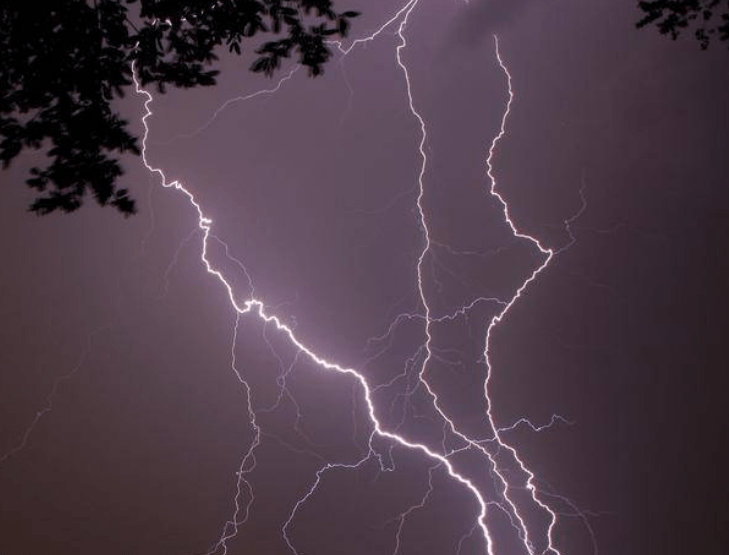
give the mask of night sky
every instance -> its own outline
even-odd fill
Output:
[[[673,43],[653,29],[634,29],[640,14],[633,1],[420,0],[409,15],[400,62],[407,67],[413,106],[425,125],[423,188],[420,124],[408,101],[408,83],[397,57],[401,16],[373,40],[336,56],[317,80],[288,65],[271,80],[246,71],[251,58],[221,57],[219,86],[155,96],[147,159],[192,192],[212,224],[207,257],[225,277],[239,306],[253,296],[317,356],[362,373],[370,388],[381,426],[442,455],[484,495],[493,555],[529,553],[496,474],[503,474],[536,554],[549,550],[549,513],[533,502],[509,445],[533,474],[538,497],[557,517],[551,544],[562,555],[724,554],[729,536],[727,380],[729,176],[729,52],[719,42],[703,53],[691,36]],[[181,192],[163,188],[138,157],[125,158],[123,183],[137,199],[140,212],[129,220],[89,202],[76,214],[34,217],[26,211],[33,194],[22,182],[38,155],[27,154],[0,175],[1,322],[0,327],[0,555],[71,554],[249,555],[482,554],[487,551],[474,494],[449,476],[442,462],[376,434],[367,447],[373,428],[359,381],[317,364],[284,334],[252,312],[237,316],[224,286],[202,264],[198,214]],[[492,174],[517,229],[556,253],[489,335],[491,373],[484,359],[485,331],[546,258],[530,239],[514,237],[497,197],[489,194],[488,154],[509,102],[507,76],[496,57],[494,34],[514,92],[504,134],[494,150]],[[338,6],[360,10],[351,38],[370,36],[406,2],[352,0]],[[145,97],[130,90],[119,107],[141,137]],[[429,350],[424,378],[458,431],[479,442],[468,449],[445,424],[419,375]],[[426,329],[418,275],[432,323]],[[488,414],[505,444],[499,449]]]

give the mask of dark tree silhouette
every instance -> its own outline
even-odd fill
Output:
[[[279,67],[282,59],[294,55],[313,77],[320,74],[330,55],[326,40],[345,36],[355,12],[336,13],[330,0],[68,0],[40,4],[31,0],[3,0],[0,4],[0,156],[4,169],[25,149],[47,149],[48,166],[32,168],[27,184],[40,193],[29,209],[40,215],[59,210],[71,212],[80,207],[89,189],[100,206],[111,205],[127,216],[137,211],[127,190],[116,186],[117,179],[123,172],[116,156],[125,152],[140,154],[138,139],[128,132],[127,123],[110,105],[132,82],[132,62],[141,85],[154,84],[160,93],[168,86],[185,88],[214,85],[217,71],[213,68],[219,46],[240,55],[243,40],[261,34],[267,41],[256,49],[257,58],[249,69],[271,76]]]
[[[643,0],[638,3],[639,8],[646,14],[637,24],[638,29],[654,23],[662,34],[669,34],[674,40],[685,30],[690,27],[694,27],[694,34],[702,49],[706,49],[712,40],[717,38],[722,41],[726,41],[729,48],[729,0]]]

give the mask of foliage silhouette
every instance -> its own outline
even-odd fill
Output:
[[[650,24],[655,24],[661,34],[668,34],[675,40],[686,29],[691,26],[696,26],[694,34],[702,49],[707,49],[712,39],[717,38],[722,41],[726,41],[729,48],[729,0],[641,0],[637,5],[646,15],[636,24],[639,29]]]
[[[294,55],[313,77],[319,75],[331,54],[325,41],[346,35],[355,12],[335,13],[331,0],[70,0],[42,5],[26,0],[4,0],[0,5],[0,159],[5,169],[25,149],[47,148],[48,166],[32,168],[27,184],[40,193],[29,209],[37,214],[77,211],[89,189],[100,206],[112,206],[127,216],[136,212],[135,202],[126,189],[117,188],[116,181],[123,172],[116,156],[126,152],[140,154],[138,139],[127,130],[127,123],[110,105],[132,82],[131,62],[142,85],[154,84],[162,94],[167,85],[182,88],[215,85],[218,72],[213,68],[218,47],[227,47],[230,52],[241,54],[241,43],[255,35],[272,36],[254,51],[258,56],[249,69],[271,76],[280,66],[282,59]]]

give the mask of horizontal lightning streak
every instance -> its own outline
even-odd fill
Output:
[[[534,432],[539,432],[551,428],[558,422],[568,425],[573,425],[574,423],[557,414],[553,414],[550,419],[546,424],[536,425],[526,418],[521,418],[509,426],[498,428],[499,433],[515,430],[523,425]]]

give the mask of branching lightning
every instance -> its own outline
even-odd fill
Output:
[[[225,101],[222,105],[217,108],[207,121],[194,130],[190,132],[177,135],[166,141],[157,143],[161,145],[170,145],[174,140],[194,137],[201,133],[211,125],[223,111],[227,109],[232,104],[249,100],[262,96],[274,94],[280,90],[282,86],[294,76],[301,67],[297,65],[281,78],[277,82],[275,86],[269,89],[258,90],[252,93],[231,98]]]
[[[237,301],[234,290],[221,271],[212,264],[208,257],[208,244],[212,231],[213,220],[206,216],[193,194],[178,180],[168,181],[163,170],[150,164],[147,155],[147,145],[149,133],[148,119],[152,116],[151,104],[153,100],[152,95],[141,87],[135,75],[134,79],[136,92],[146,98],[144,105],[146,112],[142,118],[144,130],[142,142],[142,160],[147,170],[158,176],[163,187],[177,190],[185,196],[197,214],[199,227],[203,233],[201,260],[207,272],[216,278],[226,290],[230,304],[237,314],[237,318],[243,315],[251,314],[272,325],[287,337],[294,346],[316,364],[327,370],[352,376],[360,384],[374,431],[370,439],[376,434],[410,449],[418,450],[428,457],[443,464],[452,478],[467,488],[476,498],[481,509],[478,520],[488,546],[488,553],[492,554],[492,541],[486,523],[486,502],[476,486],[456,471],[447,457],[422,444],[413,442],[398,434],[385,429],[378,419],[372,397],[372,391],[365,377],[355,369],[346,367],[322,358],[298,339],[291,328],[286,325],[277,317],[268,313],[264,304],[261,300],[251,297],[241,302]],[[300,504],[304,502],[314,490],[318,484],[322,473],[330,468],[345,466],[328,464],[317,473],[317,480],[308,494],[298,502],[292,513],[292,518]],[[290,520],[285,523],[283,530],[285,538],[295,554],[296,552],[285,533]],[[237,373],[240,380],[245,383],[243,378]],[[421,179],[424,172],[424,164],[421,173]],[[370,450],[374,450],[370,441]],[[222,546],[226,547],[223,539]]]
[[[441,466],[452,479],[471,493],[480,508],[475,524],[481,531],[489,555],[495,554],[494,541],[487,522],[488,508],[492,504],[506,513],[528,553],[560,553],[554,545],[553,532],[558,516],[539,496],[533,475],[515,449],[502,438],[502,434],[524,423],[536,432],[564,419],[555,415],[547,426],[535,426],[524,418],[503,429],[496,426],[489,395],[489,382],[492,370],[490,358],[490,341],[492,331],[505,317],[527,288],[548,265],[556,252],[542,245],[538,239],[519,230],[511,218],[508,204],[498,190],[493,170],[493,160],[497,146],[503,135],[514,97],[510,73],[500,54],[498,40],[494,37],[497,60],[507,79],[508,99],[498,133],[491,142],[486,160],[486,174],[490,182],[489,193],[498,200],[502,207],[504,219],[515,237],[530,242],[543,256],[542,261],[517,289],[511,299],[479,298],[449,315],[433,318],[423,283],[423,275],[425,260],[432,247],[424,202],[426,191],[424,181],[428,163],[426,147],[428,139],[426,122],[416,108],[410,75],[402,53],[407,47],[406,30],[410,15],[418,4],[418,0],[411,0],[370,36],[356,40],[347,48],[337,43],[338,48],[345,57],[356,46],[373,40],[389,26],[396,22],[400,42],[396,48],[396,60],[405,79],[408,107],[418,124],[420,135],[418,146],[421,162],[417,178],[417,206],[424,243],[417,263],[417,285],[423,314],[400,314],[382,339],[388,336],[402,319],[423,318],[426,338],[417,375],[419,384],[426,389],[439,416],[444,420],[444,443],[437,448],[410,440],[403,433],[386,429],[379,418],[372,396],[377,389],[389,385],[372,386],[361,371],[324,359],[301,341],[291,328],[270,312],[263,301],[253,296],[252,282],[250,296],[242,300],[238,299],[229,280],[208,258],[208,247],[212,234],[213,220],[207,216],[193,194],[179,181],[168,181],[163,170],[152,165],[148,158],[149,119],[152,115],[152,95],[141,87],[135,78],[136,92],[146,98],[144,104],[146,112],[142,118],[144,128],[142,157],[145,167],[159,178],[163,187],[176,190],[185,196],[198,215],[198,228],[202,231],[201,261],[207,272],[216,278],[226,291],[231,306],[237,314],[232,353],[232,368],[246,391],[250,421],[255,431],[255,439],[241,461],[233,518],[225,525],[223,533],[209,553],[227,552],[227,544],[247,518],[253,499],[253,488],[246,478],[255,463],[255,450],[260,442],[261,431],[252,408],[250,387],[235,366],[235,340],[240,319],[243,315],[253,315],[286,336],[299,353],[326,370],[351,376],[359,385],[373,429],[369,443],[369,452],[360,460],[350,463],[326,463],[316,474],[316,478],[308,492],[296,503],[282,529],[282,535],[292,553],[298,553],[288,533],[290,525],[298,510],[314,493],[326,472],[334,468],[357,468],[372,456],[379,458],[372,441],[376,435],[407,448],[418,451],[434,463],[430,471]],[[485,334],[484,357],[487,373],[484,388],[487,418],[494,436],[486,440],[469,437],[460,431],[440,406],[438,396],[427,380],[428,364],[435,355],[432,346],[432,326],[443,320],[459,318],[480,302],[494,303],[502,307],[491,320]],[[473,482],[457,470],[451,459],[453,455],[464,450],[478,451],[487,460],[500,491],[501,501],[489,501]],[[525,487],[533,504],[548,515],[549,523],[545,539],[537,541],[512,493],[516,487]],[[498,460],[506,452],[526,478],[524,484],[515,484],[507,478],[504,464]],[[462,448],[449,450],[445,448],[445,432],[447,428],[462,442]],[[395,552],[399,549],[400,531],[407,515],[427,502],[428,494],[418,503],[400,516]],[[287,393],[285,381],[290,368],[279,377],[279,401]],[[197,133],[207,126],[231,101],[227,101]],[[272,92],[293,75],[293,71],[280,82]],[[418,358],[417,354],[408,362],[414,367]],[[241,497],[247,497],[248,501],[241,506]],[[259,93],[240,98],[251,98]]]
[[[419,453],[428,461],[428,489],[419,499],[389,522],[397,522],[392,551],[393,555],[400,553],[403,526],[410,515],[426,506],[433,492],[433,473],[443,471],[456,486],[471,496],[478,508],[468,532],[461,537],[456,547],[459,554],[466,539],[480,532],[487,555],[501,555],[489,521],[491,509],[499,511],[508,519],[525,552],[531,555],[560,555],[553,538],[558,515],[542,498],[559,498],[584,520],[585,516],[568,500],[551,492],[537,490],[535,475],[504,436],[521,426],[539,432],[558,423],[573,424],[566,419],[554,414],[548,423],[537,426],[524,417],[507,426],[497,426],[490,395],[492,333],[530,286],[558,254],[575,242],[570,224],[585,210],[584,183],[580,193],[582,205],[578,213],[563,222],[571,243],[558,250],[548,248],[537,238],[520,230],[511,218],[509,205],[499,191],[493,165],[498,145],[506,132],[506,125],[514,99],[511,74],[500,53],[498,38],[494,36],[495,56],[506,79],[508,96],[498,132],[487,148],[485,175],[488,181],[487,192],[499,203],[504,219],[516,241],[526,241],[538,251],[541,260],[520,284],[510,298],[478,297],[447,314],[433,315],[424,283],[425,267],[435,248],[443,248],[452,253],[483,256],[483,253],[455,251],[443,243],[431,239],[426,208],[426,189],[428,131],[425,119],[418,110],[409,70],[403,55],[408,47],[406,31],[410,17],[421,0],[410,0],[373,33],[344,47],[341,42],[332,43],[344,58],[356,47],[374,40],[388,28],[394,25],[399,42],[395,49],[395,59],[404,79],[408,111],[417,123],[420,163],[414,189],[417,193],[415,204],[422,236],[422,245],[416,267],[419,312],[398,314],[383,334],[368,341],[368,347],[375,346],[377,352],[366,360],[363,366],[375,364],[392,343],[395,330],[405,322],[418,321],[423,325],[425,340],[406,362],[402,373],[383,383],[371,384],[363,371],[323,358],[297,336],[294,326],[285,324],[264,301],[256,296],[253,281],[244,264],[232,256],[226,243],[213,234],[213,219],[208,216],[194,194],[179,180],[169,181],[163,170],[150,162],[148,149],[153,96],[141,86],[132,66],[135,92],[144,98],[142,157],[143,165],[167,189],[175,190],[187,200],[197,216],[197,227],[182,241],[165,273],[163,296],[167,294],[168,278],[183,246],[197,235],[201,235],[200,260],[206,271],[222,285],[235,316],[230,354],[232,370],[244,391],[253,440],[243,454],[237,469],[237,485],[233,498],[233,513],[205,555],[228,554],[228,544],[248,520],[255,500],[253,483],[248,478],[256,467],[256,451],[267,432],[262,429],[253,401],[254,392],[236,365],[236,347],[240,322],[245,317],[258,319],[263,325],[263,338],[279,364],[277,401],[258,412],[273,412],[285,397],[295,406],[299,419],[301,411],[286,382],[296,364],[305,358],[327,371],[352,378],[355,402],[363,401],[371,428],[368,444],[356,461],[330,462],[311,452],[322,463],[310,486],[292,507],[288,517],[281,525],[281,537],[292,554],[299,555],[290,531],[297,513],[319,488],[327,472],[335,469],[354,470],[375,459],[383,471],[391,470],[375,443],[375,439],[385,440],[390,452],[397,446]],[[462,318],[483,304],[496,307],[483,336],[483,362],[486,372],[483,388],[486,421],[490,431],[489,437],[472,437],[461,431],[442,406],[436,390],[427,379],[431,362],[443,356],[433,345],[433,327]],[[443,431],[441,441],[431,444],[413,440],[402,430],[404,419],[393,429],[387,428],[381,415],[402,397],[408,398],[418,387],[426,391]],[[466,451],[477,455],[489,470],[497,497],[493,499],[453,460]],[[225,256],[239,268],[249,282],[245,296],[234,290],[231,280],[210,260],[209,246],[212,240],[224,247]],[[232,103],[274,93],[297,73],[298,67],[293,69],[272,88],[227,100],[199,129],[179,137],[188,137],[202,132]],[[59,382],[72,376],[82,364],[97,330],[90,336],[81,360],[71,373],[58,379],[53,387],[47,409],[39,412],[18,446],[0,458],[0,464],[24,447],[38,420],[49,410]],[[404,393],[398,395],[390,407],[376,407],[373,394],[404,381],[407,385]],[[276,352],[266,334],[273,329],[295,349],[295,356],[287,364]],[[547,526],[534,525],[529,518],[537,512]],[[526,500],[519,495],[528,492]],[[306,439],[301,430],[295,430]]]

